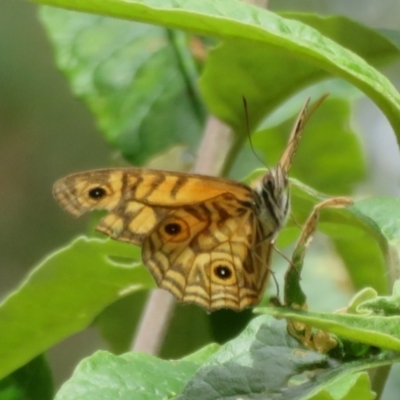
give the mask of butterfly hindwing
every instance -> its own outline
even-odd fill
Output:
[[[252,209],[243,207],[233,194],[223,194],[205,202],[176,209],[157,225],[143,243],[143,261],[149,268],[159,286],[170,291],[182,302],[194,302],[209,310],[221,308],[230,308],[238,310],[258,302],[261,291],[260,285],[265,282],[268,271],[267,257],[260,252],[270,247],[270,243],[262,243],[256,247],[257,236],[255,226],[257,222]]]

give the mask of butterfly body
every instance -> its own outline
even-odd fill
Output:
[[[279,165],[275,169],[266,174],[258,185],[255,190],[256,195],[258,198],[258,210],[257,214],[264,231],[264,238],[275,238],[285,223],[290,210],[290,204],[288,184],[288,179],[286,174]]]
[[[66,210],[76,216],[97,209],[104,209],[110,211],[99,223],[96,229],[112,238],[141,246],[143,263],[148,267],[158,286],[170,291],[179,301],[195,303],[209,311],[221,308],[230,308],[238,311],[256,304],[261,300],[268,277],[274,239],[284,223],[289,212],[288,173],[304,121],[306,105],[296,123],[287,147],[276,168],[266,173],[256,188],[231,180],[195,174],[136,168],[95,170],[71,175],[61,179],[55,183],[53,191],[55,197]]]

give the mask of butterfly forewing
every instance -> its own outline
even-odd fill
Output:
[[[66,210],[77,216],[94,209],[104,209],[111,210],[125,201],[134,200],[150,206],[167,206],[178,207],[182,205],[197,203],[218,196],[223,193],[234,192],[238,200],[245,202],[252,201],[251,190],[244,184],[220,178],[176,172],[134,168],[124,169],[106,169],[89,171],[70,175],[56,182],[53,189],[54,196]]]
[[[242,184],[222,179],[191,174],[143,169],[128,168],[130,169],[118,169],[96,170],[70,175],[56,182],[53,191],[55,197],[65,209],[77,217],[88,211],[105,209],[111,212],[99,222],[97,229],[113,238],[141,245],[144,237],[161,220],[171,211],[184,205],[194,204],[230,191],[234,191],[239,200],[245,204],[252,200],[252,192],[248,187]]]

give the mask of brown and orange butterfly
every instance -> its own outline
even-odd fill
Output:
[[[97,209],[109,210],[109,214],[102,219],[96,229],[115,239],[141,246],[143,263],[148,267],[159,287],[168,290],[181,302],[194,303],[210,311],[222,308],[230,308],[238,311],[256,304],[261,300],[268,277],[274,240],[285,222],[290,208],[288,174],[304,125],[310,114],[307,101],[298,117],[285,150],[276,167],[268,172],[254,189],[242,183],[220,178],[193,174],[137,168],[95,170],[74,174],[58,180],[54,186],[54,195],[64,209],[76,216]]]

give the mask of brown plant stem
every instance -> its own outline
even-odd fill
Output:
[[[175,304],[175,300],[169,292],[159,289],[154,289],[150,295],[144,310],[142,316],[132,348],[132,350],[154,354],[158,353],[163,342]],[[193,169],[194,173],[199,173],[207,175],[218,175],[222,168],[229,152],[232,147],[233,137],[231,130],[223,123],[213,116],[209,116],[207,120],[203,137],[199,150],[197,159]]]
[[[220,175],[221,171],[225,173],[232,163],[232,159],[237,154],[239,141],[234,141],[233,133],[228,126],[213,116],[209,116],[206,123],[205,129],[193,172],[208,175]],[[175,301],[173,297],[169,292],[159,289],[154,289],[150,295],[142,315],[135,338],[131,347],[135,351],[145,352],[151,354],[157,354],[161,348],[172,314],[175,305]],[[266,9],[268,5],[268,0],[243,0],[246,2]]]

